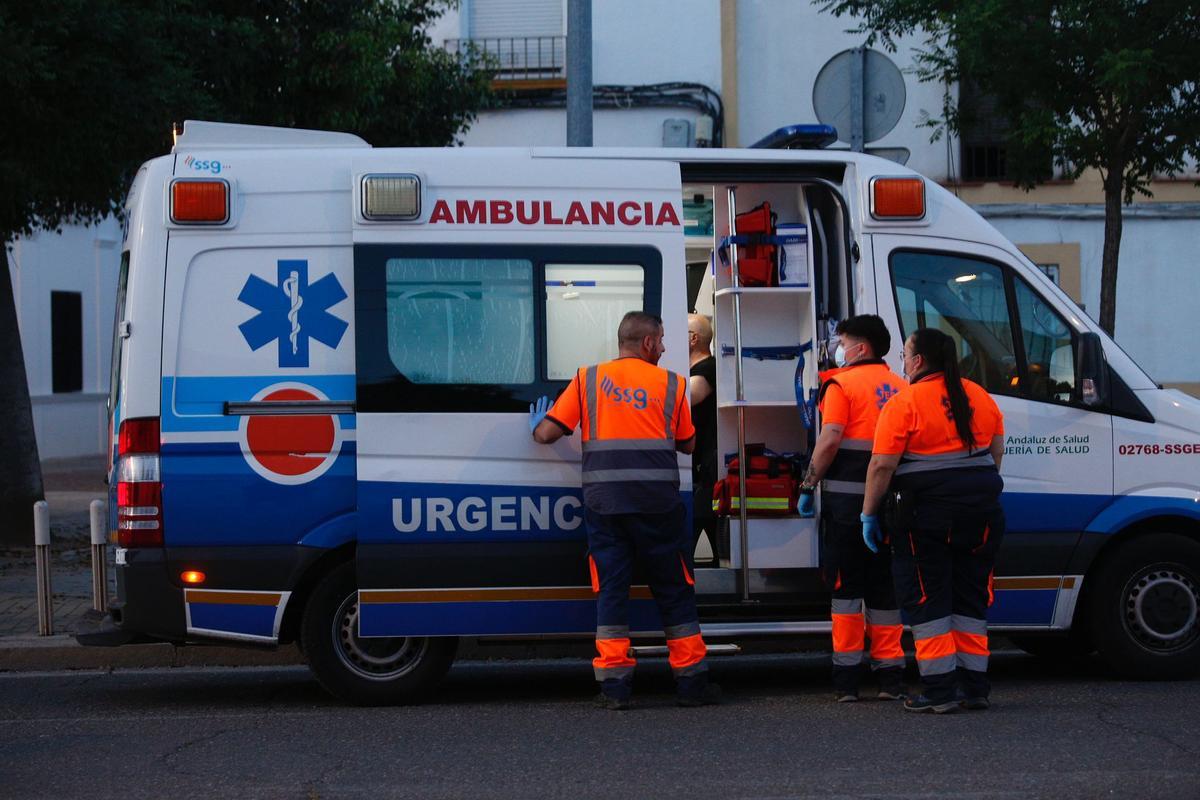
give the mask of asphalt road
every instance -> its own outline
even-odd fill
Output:
[[[585,660],[459,663],[440,692],[426,706],[356,709],[334,703],[300,667],[0,674],[0,797],[122,798],[202,796],[206,798],[343,797],[781,798],[788,797],[1200,797],[1200,682],[1139,683],[1111,681],[1096,664],[1055,669],[1029,657],[1005,653],[995,659],[993,710],[936,717],[904,713],[896,703],[834,704],[826,685],[828,656],[740,656],[718,660],[713,671],[726,690],[728,703],[716,708],[682,709],[673,706],[669,673],[662,661],[646,661],[638,678],[639,707],[623,713],[592,707],[590,668]]]

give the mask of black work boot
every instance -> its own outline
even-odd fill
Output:
[[[903,678],[903,670],[899,668],[886,668],[875,671],[880,686],[876,697],[880,700],[894,701],[907,699],[907,693]]]
[[[610,678],[602,681],[600,687],[600,692],[595,699],[595,704],[599,707],[611,710],[626,710],[632,706],[632,679],[616,678]]]

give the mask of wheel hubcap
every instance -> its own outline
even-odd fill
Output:
[[[382,681],[393,680],[410,672],[421,662],[429,646],[428,638],[402,637],[358,637],[358,612],[357,591],[345,598],[334,617],[332,632],[336,654],[347,668],[364,678]]]
[[[1127,584],[1124,599],[1125,625],[1137,641],[1147,648],[1159,652],[1177,651],[1191,645],[1200,635],[1200,630],[1197,626],[1200,608],[1197,586],[1191,575],[1173,565],[1148,568],[1140,572]]]

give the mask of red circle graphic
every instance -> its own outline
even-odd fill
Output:
[[[300,476],[319,468],[327,459],[335,444],[336,434],[333,417],[327,415],[257,416],[249,418],[246,427],[246,442],[251,454],[267,471],[286,476]],[[273,391],[261,399],[267,401],[300,401],[321,399],[310,392],[294,388],[286,388]]]

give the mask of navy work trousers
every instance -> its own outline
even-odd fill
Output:
[[[692,574],[692,536],[686,525],[686,511],[682,503],[666,513],[600,514],[586,508],[585,520],[594,589],[597,593],[597,648],[599,655],[594,664],[596,675],[605,693],[615,697],[628,697],[635,661],[627,655],[629,644],[629,599],[635,563],[642,568],[659,611],[679,692],[688,695],[701,691],[706,680],[704,645],[700,634]]]
[[[991,688],[986,675],[989,654],[986,615],[993,598],[992,577],[996,554],[1005,531],[1004,512],[1000,508],[984,513],[955,512],[948,527],[916,528],[892,534],[893,572],[898,596],[911,627],[924,694],[936,703],[953,701],[957,687],[968,697],[987,697]]]

